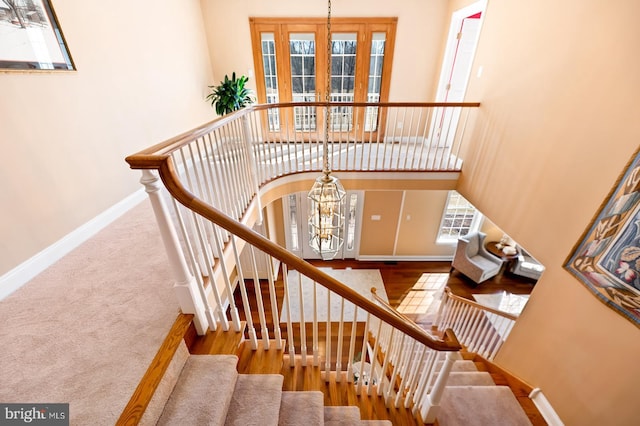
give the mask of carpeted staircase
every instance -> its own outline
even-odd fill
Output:
[[[511,390],[508,386],[497,386],[488,372],[478,371],[474,362],[470,360],[460,359],[454,362],[441,402],[441,408],[437,418],[438,426],[488,426],[493,425],[518,426],[533,425]]]
[[[323,406],[324,395],[319,391],[283,391],[283,376],[279,374],[239,374],[236,368],[239,358],[235,355],[190,355],[187,360],[159,419],[158,425],[253,425],[285,425],[289,426],[308,425],[392,425],[389,420],[361,420],[359,407],[354,406]],[[500,425],[519,426],[532,424],[508,386],[496,386],[489,372],[478,371],[473,361],[460,359],[455,361],[441,403],[441,408],[436,423],[441,426]]]
[[[278,374],[239,374],[236,369],[238,357],[234,355],[191,355],[187,360],[157,424],[162,425],[231,425],[239,426],[254,425],[306,425],[329,425],[333,426],[362,425],[391,425],[390,421],[372,420],[360,420],[360,409],[354,406],[342,407],[325,407],[323,394],[317,391],[282,392],[283,376]]]

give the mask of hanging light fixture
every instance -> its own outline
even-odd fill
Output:
[[[330,120],[331,64],[332,43],[331,30],[331,0],[328,0],[327,31],[327,68],[324,116],[325,124],[323,146],[323,175],[317,178],[308,195],[310,201],[309,220],[309,241],[311,248],[325,260],[333,259],[338,253],[343,245],[344,219],[344,204],[346,192],[338,179],[331,175],[328,141],[329,140]]]

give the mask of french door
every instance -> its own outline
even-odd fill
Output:
[[[387,102],[396,24],[396,18],[333,18],[332,24],[331,67],[328,71],[327,32],[326,23],[324,19],[250,18],[258,99],[260,103],[325,101],[326,97],[327,75],[330,75],[330,101],[335,102]],[[353,135],[357,131],[376,132],[381,121],[376,107],[360,108],[356,114],[352,107],[332,107],[330,131]],[[291,132],[316,132],[322,125],[323,117],[318,117],[315,108],[299,106],[292,110],[270,111],[268,118],[269,132],[280,132],[284,129]]]
[[[307,191],[287,195],[283,199],[284,223],[287,249],[305,259],[320,259],[321,257],[311,249],[309,242],[308,217],[309,203]],[[362,209],[364,201],[364,191],[347,191],[346,195],[345,222],[343,232],[344,242],[339,252],[334,259],[358,258],[361,227]]]

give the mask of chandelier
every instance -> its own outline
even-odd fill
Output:
[[[338,179],[331,174],[328,143],[331,117],[330,111],[331,67],[332,40],[331,35],[331,0],[328,0],[327,31],[327,71],[324,115],[323,164],[323,175],[317,178],[308,195],[309,201],[309,243],[312,249],[324,260],[333,259],[339,252],[343,244],[344,220],[344,204],[346,192]]]

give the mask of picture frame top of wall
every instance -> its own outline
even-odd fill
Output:
[[[76,70],[53,8],[49,0],[0,0],[0,71],[41,71]]]

